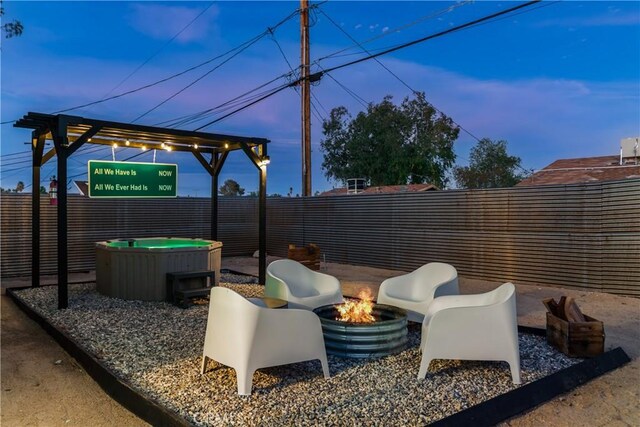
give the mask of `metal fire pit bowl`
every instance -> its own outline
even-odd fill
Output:
[[[319,317],[321,321],[326,349],[327,353],[335,356],[351,358],[370,358],[386,356],[402,351],[407,346],[407,316],[406,311],[396,307],[382,304],[374,304],[373,314],[377,321],[370,323],[343,322],[335,320],[339,315],[336,305],[328,305],[319,307],[313,310]]]

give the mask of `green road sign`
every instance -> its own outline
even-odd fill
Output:
[[[100,161],[89,160],[88,165],[88,177],[89,197],[94,198],[150,198],[177,197],[177,164],[146,163],[130,162]]]

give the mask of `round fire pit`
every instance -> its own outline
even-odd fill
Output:
[[[376,321],[368,323],[345,322],[336,320],[339,315],[336,304],[319,307],[313,310],[319,316],[322,326],[326,350],[328,354],[351,358],[365,358],[380,357],[398,353],[406,347],[407,341],[407,318],[406,311],[396,307],[382,304],[374,304],[372,313]]]

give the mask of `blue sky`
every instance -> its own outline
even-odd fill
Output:
[[[524,168],[539,169],[559,158],[618,154],[620,138],[640,135],[640,2],[562,2],[544,2],[513,16],[433,40],[381,57],[381,61],[414,89],[426,92],[428,100],[475,136],[507,140],[510,153],[521,157]],[[5,1],[6,15],[21,20],[26,27],[23,36],[2,41],[1,64],[1,121],[16,119],[28,111],[51,112],[103,98],[148,84],[210,59],[256,36],[297,9],[299,2],[80,2],[57,2]],[[355,39],[363,41],[378,37],[364,46],[373,51],[407,42],[518,4],[510,1],[444,2],[328,1],[318,7]],[[271,139],[268,192],[286,194],[291,186],[299,194],[301,181],[299,95],[289,88],[263,102],[205,129],[212,132],[265,137]],[[272,37],[267,35],[184,92],[137,122],[151,124],[211,108],[290,70]],[[165,83],[132,95],[68,113],[110,120],[129,122],[214,67],[220,60]],[[411,93],[405,86],[373,60],[332,72],[332,76],[366,102],[378,102],[389,93],[398,102]],[[317,115],[312,118],[313,191],[329,189],[336,184],[327,181],[321,168],[321,119],[333,107],[345,105],[353,115],[364,109],[359,101],[326,76],[312,88]],[[30,131],[2,125],[2,187],[13,188],[18,180],[30,183],[28,156],[15,154],[26,151]],[[354,45],[322,12],[312,14],[311,41],[311,62]],[[203,196],[210,194],[210,179],[193,157],[185,154],[158,152],[158,162],[179,163],[180,195]],[[257,172],[240,152],[230,155],[220,180],[236,179],[248,191],[257,190]],[[299,21],[296,15],[275,30],[275,37],[292,66],[299,64]],[[70,174],[84,180],[88,159],[111,158],[110,149],[83,154],[84,148],[69,161]],[[455,145],[458,165],[465,165],[475,140],[463,131]],[[327,68],[365,55],[354,47],[318,63]],[[121,160],[138,153],[133,150],[118,149],[116,159]],[[208,6],[207,10],[172,42],[167,42]],[[44,167],[43,182],[54,172],[54,161]],[[146,64],[116,89],[118,84],[150,57]],[[137,161],[152,161],[150,153],[137,157]]]

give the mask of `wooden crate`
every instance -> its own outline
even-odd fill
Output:
[[[548,343],[570,357],[594,357],[604,352],[604,346],[605,336],[603,322],[586,315],[584,315],[586,322],[569,322],[547,312],[547,323],[546,334]]]
[[[293,244],[289,244],[288,249],[288,259],[294,260],[299,262],[309,268],[318,271],[320,268],[320,250],[318,246],[312,243],[304,247],[297,247]]]

